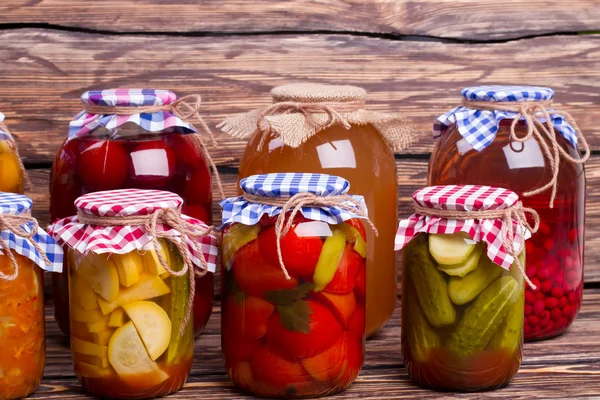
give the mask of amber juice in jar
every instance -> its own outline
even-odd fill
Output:
[[[570,163],[561,158],[557,186],[557,194],[553,209],[549,207],[551,189],[527,198],[522,194],[544,185],[551,180],[551,169],[540,145],[532,139],[524,144],[510,141],[510,121],[502,121],[494,141],[481,152],[468,148],[464,155],[455,150],[462,147],[462,137],[455,127],[451,127],[441,138],[430,164],[430,185],[477,184],[505,187],[517,193],[522,200],[524,206],[533,208],[538,212],[541,222],[539,231],[527,242],[527,259],[526,272],[538,290],[526,287],[525,323],[524,330],[526,340],[544,339],[560,334],[573,322],[581,305],[583,282],[585,182],[583,165]],[[558,143],[573,157],[578,157],[577,152],[557,133]],[[526,127],[520,122],[516,128],[517,137],[526,136]]]
[[[370,218],[378,229],[378,237],[367,227],[367,243],[368,248],[367,265],[366,330],[367,336],[373,335],[389,320],[395,307],[396,297],[397,273],[396,255],[394,251],[394,240],[398,221],[397,212],[397,189],[396,166],[392,151],[376,129],[370,125],[362,126],[353,125],[350,129],[334,125],[316,134],[297,148],[285,146],[278,137],[264,138],[266,133],[260,132],[253,136],[249,142],[240,163],[239,179],[252,175],[277,172],[300,172],[323,173],[341,176],[350,182],[353,193],[364,196]],[[262,148],[258,145],[264,140]]]

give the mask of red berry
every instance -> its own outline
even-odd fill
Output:
[[[526,272],[528,276],[536,276],[537,274],[537,268],[534,266],[532,265],[527,267]]]
[[[300,228],[304,223],[323,223],[321,222],[313,222],[303,219],[293,225],[291,229],[281,239],[281,243],[282,259],[289,274],[297,278],[304,277],[312,277],[323,246],[323,240],[318,236],[304,236],[300,237],[296,235],[295,230]],[[277,241],[274,225],[260,232],[258,239],[260,251],[267,262],[276,266],[280,266],[277,250]]]
[[[571,316],[571,306],[567,304],[562,309],[562,313],[565,318],[569,319]]]
[[[541,285],[541,291],[545,293],[547,293],[551,291],[553,286],[551,281],[549,280],[544,280]]]
[[[534,314],[538,316],[541,316],[544,310],[545,306],[544,301],[542,300],[538,300],[534,303],[533,308]]]
[[[532,280],[531,281],[533,285],[537,288],[541,287],[540,286],[540,282],[538,278],[534,277],[530,279]]]
[[[539,228],[539,232],[544,235],[549,235],[551,231],[551,230],[548,224],[542,221],[541,220]]]
[[[560,320],[555,323],[557,331],[558,330],[560,330],[567,326],[568,322],[569,321],[565,318],[561,318]]]
[[[526,241],[526,254],[531,254],[533,252],[534,246],[532,242],[530,241]]]
[[[538,287],[538,291],[536,293],[536,300],[544,300],[546,296],[544,294],[541,290],[541,284],[540,286],[536,286]]]
[[[554,298],[558,299],[564,295],[564,289],[559,287],[554,287],[551,292],[551,294]]]
[[[552,238],[547,238],[544,242],[543,247],[544,245],[544,249],[548,250],[547,251],[551,250],[554,246],[554,242]]]
[[[561,270],[557,270],[554,275],[554,280],[555,284],[560,286],[563,285],[564,281],[564,272]]]
[[[561,296],[563,297],[559,298],[558,305],[559,308],[561,308],[565,306],[568,302],[567,298],[565,296]]]
[[[565,257],[564,261],[565,267],[567,270],[571,269],[573,265],[573,261],[571,257]]]
[[[569,242],[572,244],[574,244],[577,239],[578,233],[576,229],[574,228],[572,228],[569,232]]]
[[[102,140],[90,140],[91,144],[81,152],[77,161],[77,171],[84,184],[96,190],[103,190],[118,189],[122,187],[126,181],[128,172],[127,161],[127,154],[122,145],[118,141]]]
[[[568,293],[568,299],[569,303],[576,303],[577,299],[578,301],[576,293],[573,291],[572,291]]]
[[[524,327],[524,334],[529,337],[530,336],[532,332],[532,328],[527,324],[525,324]]]
[[[527,304],[531,304],[535,303],[536,298],[534,293],[531,291],[527,290],[525,293],[525,301]]]
[[[554,308],[550,313],[552,320],[557,321],[561,319],[562,317],[562,313],[560,309],[558,308]]]
[[[566,281],[574,286],[578,284],[579,284],[581,274],[574,271],[568,271],[566,275]]]
[[[533,326],[537,326],[539,324],[539,320],[540,320],[538,316],[534,315],[530,315],[527,319],[529,325]]]
[[[544,268],[537,271],[537,277],[541,282],[550,278],[550,272],[548,269]]]
[[[524,312],[526,316],[531,314],[533,310],[532,306],[528,304],[526,304],[524,308]]]
[[[162,140],[154,140],[138,143],[129,156],[129,165],[131,180],[135,186],[142,188],[160,189],[167,185],[175,173],[176,167],[176,156],[172,149]]]
[[[544,311],[544,312],[540,318],[540,325],[543,326],[547,326],[550,320],[550,312],[546,311]]]
[[[545,299],[545,305],[547,309],[552,309],[558,306],[558,301],[556,298],[552,297],[549,297]]]
[[[282,324],[279,312],[274,312],[270,317],[267,328],[267,344],[270,349],[275,351],[290,360],[300,359],[311,357],[324,351],[332,345],[343,333],[343,328],[328,307],[317,301],[312,299],[304,300],[311,311],[310,318],[310,327],[308,333],[286,329]]]

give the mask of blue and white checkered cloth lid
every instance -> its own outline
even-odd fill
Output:
[[[516,112],[481,110],[472,109],[464,106],[459,106],[438,117],[434,123],[433,132],[434,139],[439,138],[450,126],[455,125],[461,135],[472,148],[478,151],[483,150],[493,142],[496,136],[500,122],[504,119],[513,119],[517,116]],[[553,89],[542,87],[516,86],[480,86],[464,88],[461,93],[466,100],[477,101],[504,102],[548,101],[553,99],[554,93]],[[550,114],[554,128],[575,148],[577,148],[577,133],[569,123],[560,114],[549,108]],[[539,121],[546,122],[541,117]]]
[[[273,173],[271,174],[255,175],[242,179],[240,183],[243,192],[251,195],[275,198],[290,198],[299,193],[310,193],[323,197],[347,194],[350,186],[348,181],[340,177],[322,174],[302,173]],[[219,229],[223,229],[234,223],[240,223],[246,225],[256,225],[264,215],[271,217],[281,214],[282,207],[254,203],[246,200],[243,196],[224,199],[220,204],[223,209],[222,218],[223,222]],[[350,219],[362,217],[350,211],[333,206],[325,207],[302,207],[301,212],[306,219],[325,222],[329,224],[338,224]],[[361,203],[366,211],[366,207],[363,197],[352,195],[353,199]]]
[[[11,132],[6,132],[0,128],[0,140],[8,140],[12,138],[12,135],[9,133]],[[5,115],[2,113],[0,113],[0,123],[3,123],[5,118]]]
[[[101,126],[109,130],[113,130],[127,123],[134,123],[149,132],[160,132],[170,128],[176,129],[179,133],[196,133],[195,128],[169,111],[163,111],[130,115],[101,114],[92,114],[82,111],[70,123],[69,138],[90,134],[96,129]],[[175,93],[168,90],[146,89],[110,89],[84,92],[81,98],[82,103],[97,106],[126,106],[130,107],[143,106],[161,106],[174,103],[177,97]]]
[[[23,256],[28,258],[43,269],[50,272],[61,272],[63,264],[63,250],[45,230],[37,227],[37,232],[29,239],[18,236],[9,230],[0,230],[0,237],[6,242],[10,249]],[[32,200],[23,195],[11,193],[0,192],[0,214],[7,215],[20,215],[30,212],[32,205]],[[33,245],[30,240],[35,241],[44,252],[51,263],[49,266],[45,264],[43,257]],[[33,223],[35,222],[29,222],[20,227],[28,233],[37,226]]]

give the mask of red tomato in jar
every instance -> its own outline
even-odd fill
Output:
[[[356,218],[345,221],[345,223],[355,228],[360,234],[362,238],[366,241],[366,233],[365,228],[363,222],[359,219]]]
[[[268,321],[275,307],[269,302],[257,297],[249,296],[243,299],[237,299],[235,295],[229,295],[224,302],[223,317],[227,319],[229,323],[229,329],[234,329],[247,339],[258,339],[262,337],[266,334]]]
[[[303,218],[295,222],[290,230],[281,239],[281,243],[282,259],[289,274],[297,278],[312,276],[319,258],[323,245],[323,240],[319,237],[312,236],[306,237],[300,237],[296,235],[295,229],[299,224],[309,221]],[[270,226],[260,233],[258,238],[260,251],[267,262],[273,265],[279,265],[279,260],[277,250],[277,243],[275,230],[275,226]]]
[[[267,344],[269,348],[288,359],[293,360],[311,357],[326,350],[343,334],[343,328],[329,308],[316,300],[310,299],[306,300],[302,300],[309,311],[309,328],[307,333],[297,330],[286,329],[282,323],[282,318],[286,318],[293,326],[296,318],[301,317],[301,313],[308,310],[303,310],[299,307],[285,314],[281,314],[277,311],[272,314],[269,320],[267,328]],[[298,311],[298,315],[293,313]]]
[[[128,173],[127,154],[121,143],[117,141],[107,140],[86,140],[85,143],[90,143],[81,152],[77,161],[77,173],[85,185],[96,190],[105,190],[118,189],[122,187],[127,179]]]
[[[267,386],[265,390],[271,395],[285,396],[287,391],[299,390],[312,382],[313,378],[305,369],[301,363],[291,361],[287,360],[268,348],[261,345],[256,351],[251,362],[253,376],[257,382]]]
[[[162,140],[143,141],[136,145],[129,156],[129,163],[130,177],[133,184],[139,188],[154,189],[160,189],[167,185],[175,173],[176,169],[176,155],[170,147]]]
[[[354,289],[360,269],[365,267],[365,260],[353,249],[352,245],[347,245],[345,249],[334,276],[330,283],[325,287],[324,291],[335,293],[346,293]]]

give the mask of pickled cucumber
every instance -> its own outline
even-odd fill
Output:
[[[404,325],[404,331],[406,342],[415,361],[418,362],[423,362],[427,361],[431,349],[440,346],[441,342],[439,334],[431,328],[417,303],[406,304],[404,309],[405,311],[406,321]],[[414,297],[414,291],[408,284],[406,294],[409,299]]]
[[[483,291],[488,285],[499,277],[502,273],[503,269],[485,256],[480,258],[477,268],[463,277],[452,277],[449,282],[448,287],[449,295],[454,304],[459,305],[463,305],[471,301]]]
[[[491,283],[474,301],[466,310],[447,343],[447,347],[459,356],[470,356],[484,349],[498,328],[511,310],[520,293],[517,281],[510,276],[504,276]]]
[[[505,320],[497,331],[493,336],[490,342],[490,347],[496,349],[507,349],[513,352],[521,344],[522,338],[524,315],[524,302],[523,287],[521,287],[521,291],[517,300],[514,304]]]
[[[443,273],[439,271],[430,256],[426,243],[422,242],[414,242],[414,245],[404,250],[407,252],[406,267],[413,286],[415,290],[418,301],[429,323],[435,327],[442,327],[454,323],[456,318],[456,312],[450,299],[448,293],[448,288]]]
[[[453,276],[464,277],[469,273],[475,270],[478,266],[479,261],[483,252],[481,245],[476,245],[474,249],[464,262],[457,264],[451,265],[439,264],[437,269],[439,269],[448,275]]]
[[[475,242],[465,233],[460,232],[455,234],[429,234],[429,251],[437,263],[447,265],[453,265],[463,263],[465,262],[475,247]]]

